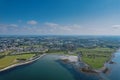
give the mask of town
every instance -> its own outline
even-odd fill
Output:
[[[115,52],[120,46],[120,40],[116,37],[115,37],[112,39],[111,37],[97,36],[77,36],[10,36],[2,37],[1,35],[0,40],[0,61],[2,62],[1,64],[2,66],[5,64],[6,66],[2,67],[0,68],[3,68],[9,65],[10,65],[9,61],[6,62],[8,63],[3,63],[7,61],[3,59],[6,59],[6,56],[13,57],[17,56],[16,60],[18,60],[15,63],[14,58],[10,58],[13,64],[18,63],[24,60],[28,60],[35,56],[37,56],[40,54],[46,53],[49,54],[56,54],[73,55],[82,55],[82,60],[91,66],[91,68],[101,68],[105,62],[109,60],[113,52]],[[99,59],[101,62],[98,64]],[[8,58],[7,59],[8,60],[9,60]]]
[[[119,39],[115,38],[116,39],[110,39],[110,41],[108,36],[107,38],[101,37],[85,37],[79,36],[81,37],[75,36],[41,36],[31,37],[27,36],[29,37],[20,36],[16,37],[12,36],[14,37],[0,37],[0,52],[8,51],[12,51],[8,54],[21,54],[25,52],[42,52],[46,51],[51,52],[57,52],[66,51],[71,52],[77,50],[79,48],[94,48],[98,47],[107,48],[111,48],[116,49],[120,47],[120,44],[117,43],[120,43]]]

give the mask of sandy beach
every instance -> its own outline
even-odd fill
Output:
[[[68,60],[70,62],[78,62],[78,56],[68,55],[62,55],[64,56],[60,56],[61,60]]]

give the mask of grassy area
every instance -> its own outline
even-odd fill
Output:
[[[9,56],[5,56],[5,57],[0,59],[0,69],[4,68],[13,64],[17,63],[16,60],[17,58],[28,59],[34,56],[34,54],[23,54],[21,55],[17,55]]]
[[[65,51],[55,50],[50,50],[46,52],[49,54],[65,54]]]
[[[95,69],[99,69],[99,68],[103,67],[104,63],[110,59],[112,54],[112,52],[113,54],[115,50],[114,49],[106,48],[95,48],[91,49],[85,48],[80,48],[76,51],[80,51],[82,54],[82,61],[88,64],[91,68]]]
[[[64,51],[50,51],[46,53],[50,54],[54,54],[67,55],[71,55],[76,56],[79,55],[75,53],[77,52],[73,52],[73,54],[69,54],[68,52]]]
[[[91,67],[91,68],[96,69],[102,68],[104,64],[108,59],[104,57],[99,57],[95,59],[94,58],[82,57],[82,60]]]
[[[17,57],[15,58],[27,59],[28,59],[34,56],[36,54],[24,54],[20,55],[13,55]]]
[[[11,52],[12,52],[12,50],[10,51],[9,49],[8,51],[0,52],[0,55],[7,55]]]

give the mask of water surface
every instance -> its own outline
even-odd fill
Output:
[[[17,67],[10,70],[6,71],[2,73],[0,73],[0,80],[99,80],[97,76],[83,73],[79,72],[81,71],[76,71],[71,65],[61,64],[57,61],[59,57],[57,56],[59,55],[47,55],[41,58],[37,61],[31,64],[24,66]]]
[[[120,50],[116,52],[115,55],[115,57],[111,60],[116,63],[114,64],[108,64],[106,65],[110,68],[110,72],[107,74],[105,75],[111,80],[120,80]]]

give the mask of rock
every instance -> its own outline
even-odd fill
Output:
[[[115,64],[115,62],[111,61],[110,60],[109,64]]]
[[[88,67],[83,67],[85,68],[81,68],[82,73],[83,72],[90,73],[97,73],[97,72],[93,70]]]
[[[106,74],[107,73],[109,72],[109,69],[107,68],[105,68],[102,72]]]

